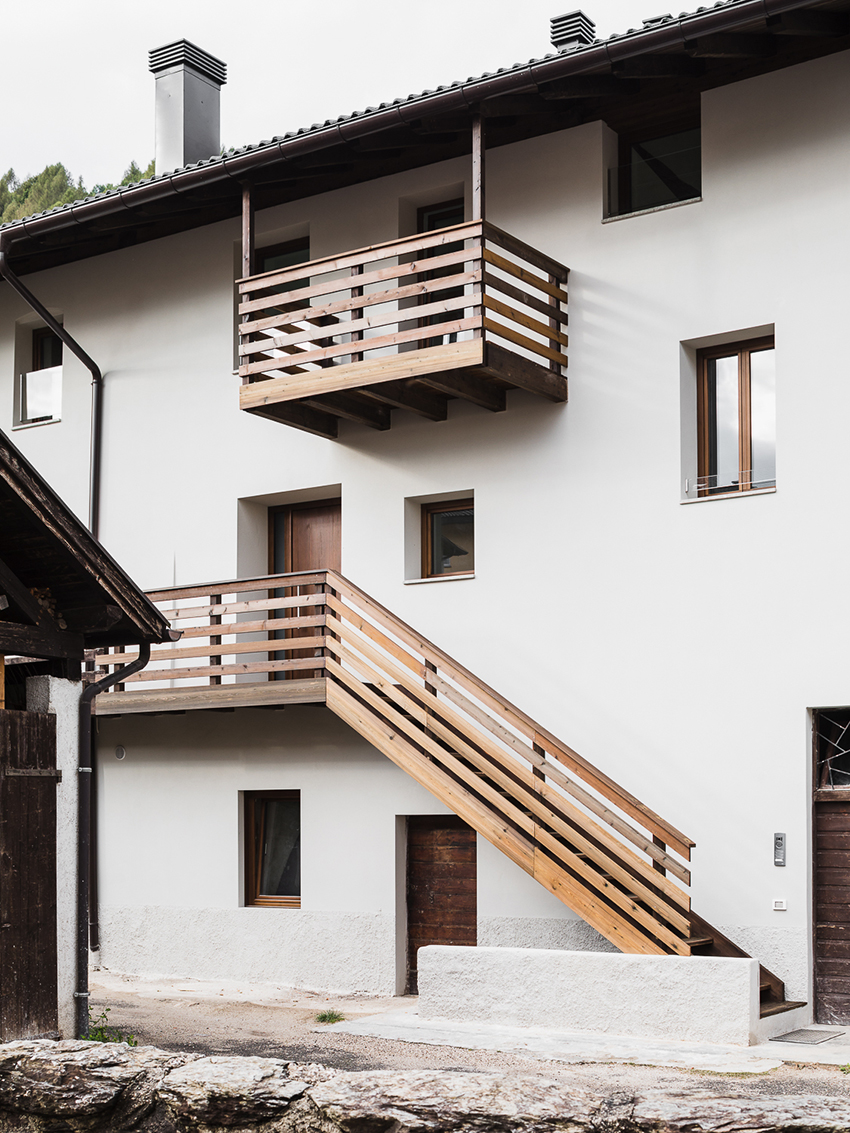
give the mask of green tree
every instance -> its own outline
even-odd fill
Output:
[[[141,168],[132,160],[119,184],[98,184],[87,190],[81,177],[75,182],[69,171],[60,163],[46,166],[42,172],[20,181],[11,167],[0,179],[0,223],[6,223],[39,213],[63,204],[77,201],[92,193],[107,191],[154,175],[154,161],[150,162],[145,170]]]

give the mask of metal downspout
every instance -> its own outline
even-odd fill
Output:
[[[7,255],[11,242],[8,232],[0,235],[0,274],[28,305],[63,342],[92,374],[92,405],[89,485],[89,529],[94,537],[98,539],[99,529],[100,495],[100,469],[101,465],[103,376],[99,367],[75,340],[18,278],[9,265]]]
[[[92,764],[92,702],[95,696],[144,668],[150,659],[151,646],[148,642],[140,645],[139,657],[134,661],[84,688],[79,703],[78,772],[77,918],[76,981],[76,1037],[81,1037],[88,1031],[88,997],[90,860]]]

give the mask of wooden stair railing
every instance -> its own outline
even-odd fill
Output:
[[[694,842],[336,571],[314,571],[163,590],[150,595],[185,634],[181,641],[154,651],[152,666],[127,680],[128,690],[104,695],[129,711],[147,687],[179,710],[179,697],[202,698],[206,708],[250,693],[243,703],[277,703],[304,686],[324,685],[324,701],[337,715],[622,951],[647,954],[747,956],[741,949],[690,909],[688,862]],[[781,979],[761,967],[762,1015],[789,1009]],[[137,654],[127,650],[95,656],[100,667],[126,663]]]

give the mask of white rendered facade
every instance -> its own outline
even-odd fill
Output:
[[[101,541],[143,587],[150,588],[266,573],[266,507],[342,494],[342,572],[696,840],[693,908],[784,979],[789,997],[811,1001],[811,707],[850,702],[841,622],[845,612],[843,427],[850,405],[842,351],[850,241],[843,213],[850,170],[848,56],[840,53],[702,94],[702,200],[603,223],[605,177],[614,138],[601,121],[494,149],[487,156],[488,219],[570,266],[570,402],[556,406],[514,390],[503,414],[452,401],[447,422],[433,423],[396,410],[390,433],[343,424],[339,441],[327,441],[239,412],[233,363],[234,279],[238,273],[239,223],[227,221],[29,276],[26,283],[98,361],[106,381]],[[119,970],[281,982],[305,987],[386,993],[401,989],[404,919],[398,817],[446,809],[322,708],[111,719],[99,722],[102,964]],[[764,494],[685,501],[684,480],[695,475],[695,352],[697,346],[767,334],[776,337],[777,488]],[[469,162],[459,158],[262,211],[257,216],[258,245],[309,235],[312,258],[406,235],[414,208],[470,192]],[[243,908],[241,889],[240,791],[301,790],[305,884],[301,910]],[[531,947],[610,947],[562,905],[479,838],[479,944]],[[475,494],[475,578],[405,586],[406,499]],[[61,421],[13,432],[15,442],[79,514],[85,514],[90,400],[88,373],[65,353]],[[16,329],[33,321],[25,305],[5,288],[0,300],[0,428],[13,426]],[[788,866],[773,867],[773,832],[787,832]]]

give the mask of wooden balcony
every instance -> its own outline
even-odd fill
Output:
[[[461,398],[493,412],[506,409],[506,391],[517,387],[556,403],[567,399],[567,267],[485,221],[475,221],[240,280],[240,340],[241,409],[329,438],[336,438],[339,417],[381,430],[390,428],[392,408],[405,408],[433,421],[446,420],[448,399]]]

